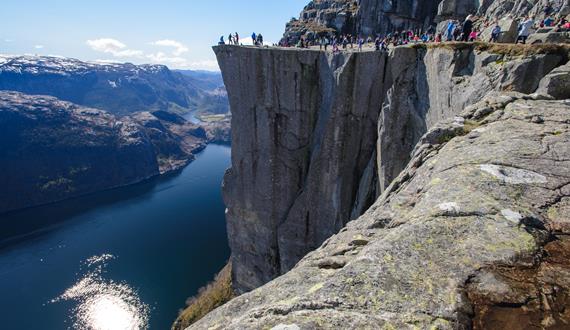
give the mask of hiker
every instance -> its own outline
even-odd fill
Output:
[[[531,29],[534,23],[532,17],[528,16],[524,21],[519,24],[518,31],[518,36],[516,41],[515,44],[518,44],[521,40],[522,44],[526,44],[526,41],[531,32]]]
[[[462,34],[461,41],[468,41],[472,31],[473,27],[473,16],[469,14],[463,24],[462,29]]]
[[[456,21],[450,20],[448,23],[446,30],[446,37],[447,41],[451,41],[455,38],[452,37],[456,27],[455,22]]]
[[[346,50],[348,42],[348,38],[345,36],[343,36],[342,39],[342,49],[345,50]]]
[[[228,37],[228,44],[230,45],[234,44],[234,41],[232,33],[230,33]]]
[[[379,37],[378,36],[375,40],[375,49],[376,51],[380,51],[381,46],[381,42]]]
[[[456,27],[455,28],[453,32],[453,40],[455,41],[459,41],[461,36],[461,29],[459,27],[459,21],[455,21],[454,23]]]
[[[361,52],[363,47],[364,39],[361,37],[359,37],[358,40],[358,46],[359,52]]]
[[[239,45],[239,39],[240,41],[239,36],[239,35],[236,31],[235,34],[234,39],[235,45]]]
[[[218,45],[225,45],[224,36],[221,36],[219,41]]]
[[[497,21],[494,27],[491,32],[491,36],[489,42],[498,42],[498,39],[502,31],[501,32],[501,28],[498,23]]]
[[[470,34],[469,37],[469,41],[472,42],[476,41],[478,36],[478,34],[477,30],[473,30]]]
[[[543,25],[545,27],[550,27],[552,26],[554,21],[552,17],[550,16],[548,16],[545,20],[544,18]]]
[[[263,36],[260,34],[258,34],[257,37],[257,44],[263,46]]]
[[[252,43],[253,45],[257,45],[257,36],[255,32],[253,32],[251,36],[252,40]]]

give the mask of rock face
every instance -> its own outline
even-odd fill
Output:
[[[114,114],[123,115],[143,111],[171,110],[180,112],[197,110],[221,113],[228,111],[227,98],[221,86],[215,83],[219,79],[214,75],[189,71],[181,73],[171,71],[164,65],[141,65],[109,63],[107,64],[84,62],[75,59],[43,56],[0,56],[0,90],[11,90],[33,95],[48,95],[84,106],[101,109]]]
[[[387,85],[391,87],[388,91],[379,120],[378,163],[380,188],[382,192],[404,168],[409,161],[411,152],[421,136],[430,128],[441,120],[450,118],[459,113],[467,106],[473,104],[492,91],[516,91],[530,94],[536,90],[542,77],[567,60],[567,48],[518,48],[511,46],[475,46],[467,44],[456,44],[450,47],[400,47],[395,49],[389,61],[387,76]]]
[[[193,325],[189,329],[383,329],[465,329],[528,328],[563,329],[570,325],[570,316],[567,309],[570,293],[568,251],[570,180],[570,102],[554,101],[547,96],[492,92],[488,97],[462,110],[462,114],[433,126],[419,141],[407,166],[366,213],[326,241],[320,248],[306,256],[293,270],[260,288],[236,298]]]
[[[517,91],[530,94],[536,90],[542,77],[567,60],[567,49],[563,47],[503,47],[467,44],[455,44],[451,47],[399,47],[389,54],[371,52],[333,55],[307,50],[257,49],[227,46],[215,48],[224,77],[233,111],[232,124],[232,168],[226,175],[224,187],[230,245],[232,253],[234,283],[239,293],[248,291],[288,271],[307,253],[322,244],[326,239],[366,211],[380,193],[384,191],[408,164],[413,148],[424,134],[442,120],[454,117],[492,91]]]
[[[527,15],[533,15],[538,20],[543,19],[547,12],[553,15],[565,16],[570,14],[570,5],[568,0],[538,1],[514,0],[403,0],[396,1],[389,0],[316,0],[310,2],[300,14],[299,19],[293,20],[287,24],[284,37],[295,43],[301,36],[312,37],[319,33],[334,32],[341,34],[368,36],[385,35],[390,32],[410,29],[417,30],[426,30],[431,26],[440,23],[438,31],[444,28],[446,20],[451,19],[463,20],[469,14],[477,15],[491,21],[501,19],[502,31],[510,31],[501,36],[501,42],[514,42],[513,36],[516,32],[518,20]]]
[[[194,158],[193,154],[205,146],[206,139],[205,130],[187,123],[180,117],[162,113],[140,113],[133,117],[118,118],[104,111],[83,107],[51,97],[27,95],[15,92],[0,92],[0,169],[0,213],[18,209],[61,200],[101,190],[132,184],[171,170],[179,168]]]
[[[373,53],[330,56],[314,51],[278,50],[223,46],[215,48],[228,91],[232,112],[232,169],[226,174],[223,192],[228,211],[227,218],[235,284],[239,292],[251,290],[293,267],[300,258],[346,224],[356,204],[359,182],[371,164],[371,158],[375,151],[377,119],[384,87],[382,82],[386,56]],[[366,198],[373,200],[376,193],[372,192]]]
[[[384,35],[395,30],[410,29],[426,29],[433,24],[438,12],[438,0],[409,0],[399,1],[377,0],[361,0],[358,15],[357,33],[367,36],[374,36],[378,34]]]

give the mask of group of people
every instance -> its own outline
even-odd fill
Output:
[[[256,46],[262,46],[264,45],[264,41],[263,36],[259,33],[258,35],[254,32],[251,37],[252,39],[252,44]],[[240,37],[239,35],[236,31],[235,34],[230,33],[228,37],[228,44],[231,45],[242,45],[240,42]],[[218,43],[220,45],[225,45],[226,43],[224,36],[221,36]]]
[[[426,30],[411,30],[395,31],[384,36],[377,35],[375,39],[369,36],[365,39],[361,36],[346,34],[339,35],[331,33],[304,36],[298,39],[297,43],[292,44],[289,38],[285,38],[274,46],[287,47],[295,46],[299,48],[306,48],[318,46],[320,50],[327,51],[330,46],[333,52],[356,48],[361,52],[364,46],[373,47],[378,51],[387,51],[390,45],[397,46],[418,43],[435,43],[456,41],[469,42],[480,40],[480,30],[490,30],[489,42],[500,42],[502,34],[506,32],[502,30],[498,20],[492,21],[479,21],[479,18],[469,14],[464,21],[450,20],[441,32],[437,33],[435,27],[431,26]],[[533,16],[527,16],[519,23],[515,43],[526,44],[528,38],[535,28],[552,27],[555,32],[570,31],[570,23],[563,17],[554,20],[551,13],[544,12],[544,19],[536,25]],[[253,45],[260,46],[264,44],[263,35],[254,33],[251,36]],[[228,36],[228,44],[240,45],[240,38],[237,32]],[[218,44],[225,44],[223,35]]]

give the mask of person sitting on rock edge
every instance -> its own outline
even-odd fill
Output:
[[[497,21],[491,32],[491,36],[489,42],[498,42],[498,39],[502,31],[500,26]]]

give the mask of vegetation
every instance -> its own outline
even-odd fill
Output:
[[[566,44],[540,44],[530,45],[498,43],[491,43],[476,41],[478,42],[457,42],[435,43],[420,43],[411,45],[412,48],[421,49],[427,49],[444,48],[458,50],[473,48],[478,51],[510,56],[528,56],[540,54],[560,54],[567,57],[570,52],[570,45]]]
[[[231,268],[232,270],[231,263],[228,263],[216,276],[214,281],[199,290],[198,295],[187,300],[187,306],[179,315],[172,328],[174,330],[180,330],[184,329],[202,318],[211,311],[227,302],[236,296],[235,295],[232,287]]]

